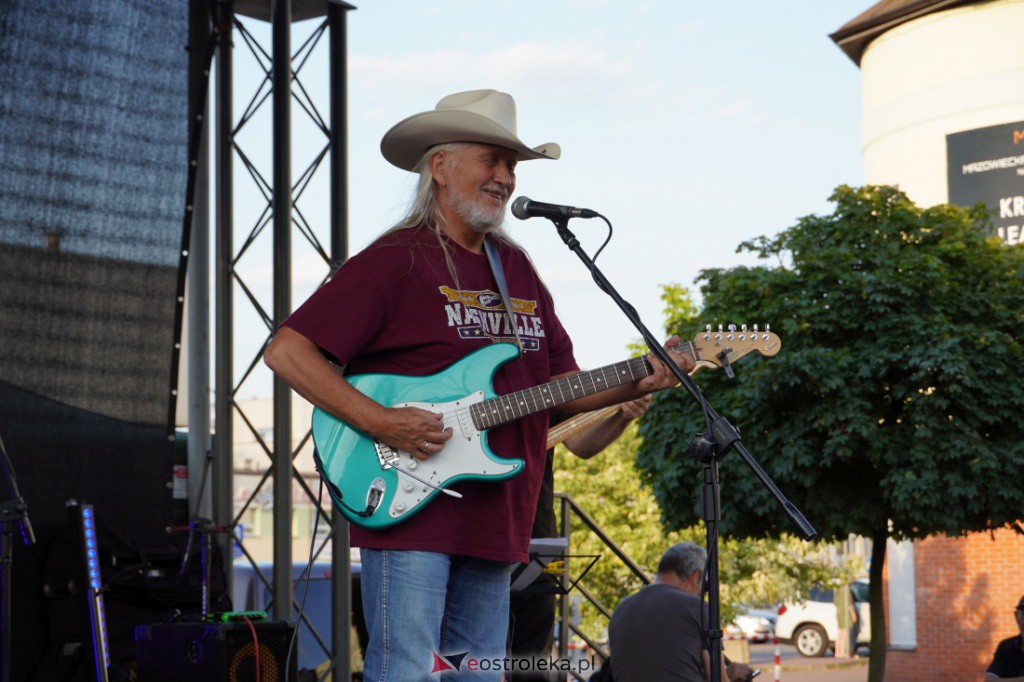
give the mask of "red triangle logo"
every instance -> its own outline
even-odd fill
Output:
[[[432,652],[433,658],[433,669],[431,670],[431,674],[442,671],[454,669],[449,663],[440,657],[436,652]]]

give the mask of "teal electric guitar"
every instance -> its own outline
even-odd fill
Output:
[[[418,511],[437,494],[462,497],[449,487],[464,480],[503,480],[518,474],[524,467],[524,460],[497,457],[487,445],[487,431],[510,421],[649,376],[654,371],[644,356],[558,379],[541,385],[497,397],[491,383],[498,368],[519,354],[514,344],[500,343],[480,348],[437,374],[421,377],[380,374],[353,375],[346,378],[355,388],[386,407],[410,406],[443,413],[444,428],[452,427],[453,435],[440,452],[423,461],[374,439],[318,408],[313,411],[312,429],[318,467],[337,508],[351,523],[376,530],[397,524]],[[690,355],[696,361],[722,366],[754,350],[766,356],[776,355],[781,346],[778,336],[768,331],[736,330],[732,325],[729,331],[706,332],[672,350]]]

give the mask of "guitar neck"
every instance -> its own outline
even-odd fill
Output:
[[[487,400],[472,406],[471,413],[474,424],[480,430],[489,429],[514,420],[582,398],[640,380],[650,375],[654,370],[646,357],[636,357],[615,364],[565,377],[537,386]],[[687,354],[698,360],[696,348],[691,341],[669,350]]]
[[[549,429],[546,447],[549,449],[563,442],[570,437],[603,420],[615,414],[619,409],[619,405],[614,405],[592,411],[578,414],[554,426]],[[689,374],[692,376],[705,365],[697,364]]]

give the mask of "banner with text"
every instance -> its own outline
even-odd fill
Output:
[[[949,203],[966,206],[981,202],[989,208],[993,226],[1005,244],[1010,245],[1024,242],[1024,121],[1020,121],[946,135]]]

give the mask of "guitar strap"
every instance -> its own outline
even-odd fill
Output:
[[[484,246],[492,272],[494,276],[506,310],[519,350],[520,358],[523,353],[523,344],[518,331],[500,257],[497,248],[490,236],[484,238]]]

